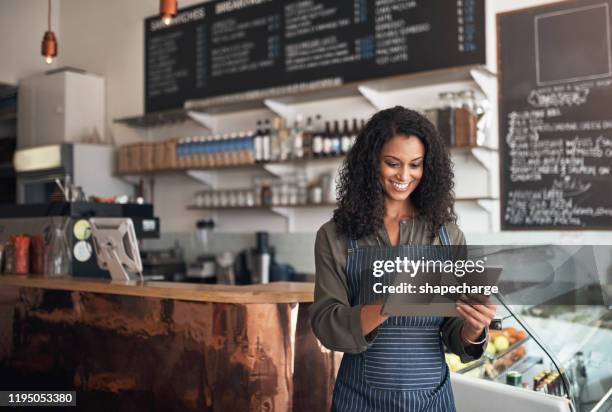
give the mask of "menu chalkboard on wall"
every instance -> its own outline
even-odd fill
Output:
[[[500,134],[501,216],[503,229],[612,229],[612,53],[611,20],[612,0],[582,0],[562,2],[498,15],[499,130]]]
[[[147,113],[163,110],[181,108],[186,100],[258,91],[276,92],[319,88],[378,78],[485,62],[484,0],[217,0],[181,9],[170,26],[165,26],[157,16],[145,19],[145,109]]]

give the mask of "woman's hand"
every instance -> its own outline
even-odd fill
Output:
[[[363,335],[366,336],[375,329],[383,322],[388,319],[388,316],[384,316],[380,314],[383,304],[368,304],[362,306],[361,311],[361,323]]]
[[[462,294],[456,304],[456,308],[460,315],[465,320],[461,335],[464,344],[469,345],[471,341],[477,341],[482,334],[485,327],[489,325],[496,313],[496,305],[492,304],[489,298],[480,296],[470,295],[469,297]]]

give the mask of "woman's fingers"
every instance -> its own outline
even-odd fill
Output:
[[[479,303],[486,301],[484,300],[475,301],[473,298],[473,295],[469,297],[463,295],[458,299],[462,302],[474,308],[478,311],[482,313],[491,319],[495,316],[496,310],[496,305],[491,303],[488,301],[488,297],[486,300],[487,303]]]
[[[477,327],[483,327],[489,324],[493,317],[487,308],[485,314],[468,304],[458,304],[457,307],[461,314],[468,315],[463,317],[474,326]]]
[[[465,323],[474,329],[479,330],[485,327],[483,325],[462,307],[457,307],[458,311],[462,318],[464,318]]]

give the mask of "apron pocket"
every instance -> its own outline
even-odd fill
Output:
[[[439,386],[444,376],[443,357],[438,329],[412,328],[401,326],[383,326],[379,330],[373,345],[364,353],[365,379],[369,386],[377,389],[394,391],[403,390],[433,390]]]

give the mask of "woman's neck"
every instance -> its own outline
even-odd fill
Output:
[[[385,204],[386,210],[385,219],[400,220],[405,218],[412,217],[415,213],[413,206],[409,198],[405,201],[393,201],[387,200]]]

